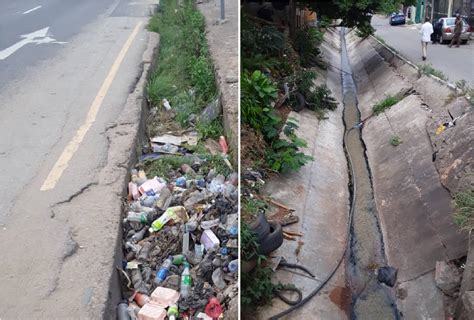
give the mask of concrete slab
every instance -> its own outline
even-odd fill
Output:
[[[327,114],[329,118],[320,122],[312,111],[305,110],[299,113],[291,113],[290,116],[296,118],[300,125],[297,135],[309,142],[305,153],[314,157],[314,161],[308,164],[296,172],[283,175],[269,181],[265,191],[273,198],[295,210],[296,215],[300,218],[300,222],[286,228],[304,234],[299,241],[284,241],[283,245],[272,255],[282,255],[289,261],[309,267],[316,276],[316,280],[293,272],[278,270],[275,276],[275,282],[290,283],[301,289],[304,297],[311,292],[332,269],[344,250],[346,238],[346,227],[349,201],[347,164],[342,146],[344,129],[342,121],[342,104],[336,110]],[[345,268],[342,264],[336,274],[323,291],[301,308],[290,314],[284,319],[347,319],[350,300],[344,299],[345,285]],[[340,62],[337,45],[338,34],[328,33],[326,35],[327,42],[322,47],[324,55],[331,65],[339,68]],[[336,98],[341,99],[340,70],[329,68],[327,74],[319,77],[324,79]],[[258,308],[258,319],[265,319],[290,307],[278,299],[274,299],[271,306]]]
[[[405,294],[407,297],[399,300],[398,305],[400,310],[406,319],[421,320],[429,319],[434,320],[441,320],[445,319],[445,313],[442,302],[441,304],[438,302],[443,300],[443,294],[436,286],[434,280],[434,272],[430,272],[414,280],[408,281],[400,284],[398,288],[399,293],[404,292],[399,296],[403,297]]]

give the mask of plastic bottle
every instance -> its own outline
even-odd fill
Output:
[[[120,320],[129,320],[131,319],[128,312],[128,305],[126,302],[122,302],[118,304],[117,309],[117,319]]]
[[[165,224],[172,218],[172,212],[168,210],[167,210],[157,219],[154,221],[149,229],[149,232],[152,233],[156,232],[162,229]]]
[[[189,267],[189,263],[188,262],[184,262],[184,269],[181,275],[181,280],[180,293],[181,297],[185,298],[185,299],[189,296],[192,284],[192,279],[190,273]]]
[[[161,284],[166,278],[168,274],[170,268],[172,264],[173,258],[172,256],[169,256],[163,263],[159,270],[156,274],[155,281],[156,284]]]
[[[175,265],[179,265],[184,264],[182,263],[186,261],[186,260],[185,256],[182,254],[178,254],[180,255],[174,255],[173,258],[173,264]]]
[[[184,177],[180,177],[176,179],[176,183],[175,181],[177,187],[186,188],[186,178]]]
[[[229,272],[234,273],[238,271],[238,259],[237,259],[230,261],[228,265],[228,268]]]
[[[163,99],[162,102],[164,107],[167,111],[171,110],[171,106],[168,100],[167,99]]]
[[[132,211],[128,212],[127,216],[124,220],[124,222],[138,222],[143,224],[147,224],[148,223],[148,219],[149,213],[144,211],[139,212],[135,212]]]
[[[179,315],[179,311],[177,306],[175,305],[171,305],[169,308],[167,313],[168,317],[169,320],[176,320]]]
[[[147,228],[143,228],[143,229],[137,232],[130,238],[130,242],[135,243],[136,243],[143,239],[145,234],[147,230]]]

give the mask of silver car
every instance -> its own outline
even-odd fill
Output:
[[[439,38],[440,43],[451,41],[454,36],[454,30],[456,17],[451,17],[449,18],[441,18],[435,23],[434,28],[434,32]],[[462,18],[463,26],[461,35],[461,39],[462,43],[466,43],[470,38],[472,30],[471,26]]]

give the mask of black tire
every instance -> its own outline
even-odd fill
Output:
[[[270,225],[267,220],[264,212],[262,211],[258,216],[256,220],[250,224],[250,229],[255,233],[257,240],[259,243],[269,235],[270,231]]]
[[[462,45],[463,44],[465,44],[469,41],[467,40],[461,40]]]
[[[266,237],[261,241],[259,243],[259,248],[258,253],[262,255],[267,255],[279,248],[282,245],[283,241],[283,234],[281,225],[277,223],[270,223],[270,232],[267,237]]]
[[[294,111],[299,112],[305,108],[306,102],[304,96],[300,93],[299,92],[295,92],[296,102],[296,106],[292,106],[294,107],[292,108]]]

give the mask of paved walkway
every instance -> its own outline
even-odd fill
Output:
[[[211,0],[197,5],[199,9],[205,17],[207,28],[207,38],[209,47],[214,63],[216,70],[223,111],[223,119],[226,136],[230,144],[234,162],[237,163],[238,129],[238,51],[238,19],[239,1],[225,0],[225,19],[223,22],[218,19],[220,11],[220,0]]]
[[[435,45],[429,44],[427,53],[428,58],[424,63],[421,58],[422,54],[421,49],[419,29],[420,25],[412,25],[390,26],[387,18],[377,15],[372,18],[372,25],[376,30],[375,35],[382,38],[390,46],[394,48],[403,56],[415,64],[432,64],[434,68],[440,70],[449,77],[449,82],[453,82],[464,79],[472,85],[474,85],[474,41],[472,40],[467,44],[463,44],[458,48],[450,48],[446,45],[436,44]]]

